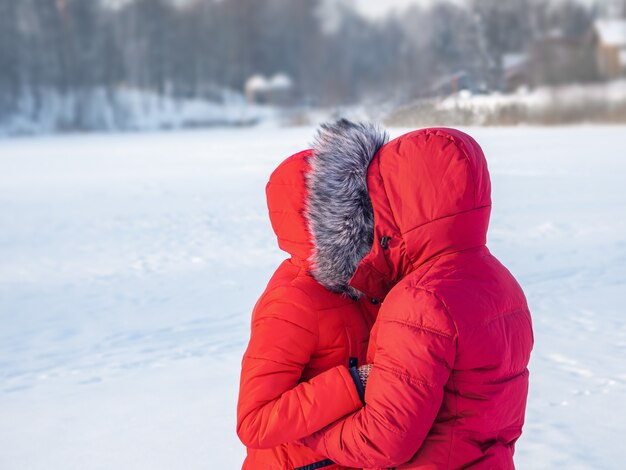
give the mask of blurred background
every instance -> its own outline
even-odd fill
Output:
[[[626,427],[626,0],[0,0],[0,470],[239,469],[246,453],[234,431],[240,360],[248,341],[250,312],[276,266],[283,260],[267,216],[264,193],[266,180],[281,160],[309,146],[319,122],[341,116],[382,121],[393,138],[419,126],[456,126],[476,137],[489,161],[494,200],[488,248],[511,270],[525,290],[533,316],[535,337],[526,424],[515,455],[517,469],[624,469],[623,440]]]
[[[399,0],[384,2],[357,0],[0,0],[0,132],[11,135],[47,132],[178,128],[223,125],[249,125],[270,119],[289,126],[315,121],[336,111],[384,120],[397,125],[434,124],[494,125],[523,123],[626,122],[626,0]]]

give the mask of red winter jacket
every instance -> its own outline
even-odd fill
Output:
[[[533,342],[531,319],[523,291],[509,271],[485,247],[491,203],[490,181],[485,158],[478,144],[469,136],[454,129],[427,129],[408,133],[384,145],[369,164],[366,182],[374,214],[374,241],[370,251],[358,265],[349,285],[383,302],[372,334],[367,358],[374,364],[365,390],[366,407],[304,440],[306,444],[342,465],[410,469],[513,469],[514,444],[522,432],[528,387],[528,364]]]
[[[360,408],[362,404],[347,366],[364,363],[370,329],[373,322],[374,308],[345,296],[329,292],[309,275],[307,259],[312,249],[303,213],[306,189],[304,180],[309,150],[290,157],[273,173],[266,188],[270,217],[280,248],[292,255],[277,269],[253,310],[250,340],[243,359],[237,413],[237,434],[247,448],[247,457],[242,468],[251,470],[344,469],[296,441]]]

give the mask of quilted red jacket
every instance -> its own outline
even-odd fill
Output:
[[[308,261],[312,248],[303,213],[306,189],[304,181],[309,150],[292,156],[280,165],[272,175],[266,189],[270,218],[281,248],[291,254],[277,269],[253,310],[249,343],[243,358],[237,412],[237,434],[247,448],[247,457],[242,468],[251,470],[338,469],[343,468],[296,441],[360,408],[362,404],[347,366],[364,363],[369,334],[376,308],[370,304],[328,291],[309,275]]]
[[[367,358],[374,363],[365,393],[366,407],[304,440],[313,449],[343,465],[368,468],[435,469],[512,469],[515,443],[522,433],[529,379],[527,367],[533,343],[531,319],[523,291],[511,274],[489,251],[485,244],[491,206],[490,180],[483,152],[473,138],[454,129],[424,129],[403,135],[381,147],[369,164],[366,183],[374,214],[374,243],[350,280],[350,285],[371,297],[384,300],[372,333]]]

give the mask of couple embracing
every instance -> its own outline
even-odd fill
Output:
[[[528,364],[533,342],[531,319],[523,291],[509,271],[487,250],[486,238],[491,206],[490,179],[483,151],[473,138],[457,129],[431,128],[410,132],[388,142],[387,135],[376,126],[342,120],[320,127],[312,148],[289,157],[273,172],[266,189],[270,217],[280,248],[292,255],[278,267],[253,311],[250,340],[243,359],[237,416],[237,433],[248,450],[243,470],[387,469],[513,469],[514,446],[522,431],[528,390]]]

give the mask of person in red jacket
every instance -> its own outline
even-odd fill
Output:
[[[370,330],[377,307],[366,301],[328,291],[311,277],[309,260],[313,250],[304,213],[306,190],[305,177],[311,152],[303,151],[290,157],[274,171],[266,188],[270,219],[280,247],[291,255],[277,269],[253,311],[249,344],[243,357],[237,414],[237,434],[248,450],[243,469],[258,470],[283,470],[338,469],[343,468],[297,441],[363,406],[355,385],[356,366],[364,363]]]
[[[361,368],[366,406],[302,440],[308,447],[342,465],[367,468],[438,469],[512,469],[515,443],[522,433],[529,380],[528,364],[533,342],[531,318],[523,291],[509,271],[487,250],[486,237],[491,207],[490,179],[483,151],[472,137],[458,130],[441,128],[425,129],[407,133],[384,145],[376,154],[363,142],[373,138],[365,126],[344,120],[322,126],[315,142],[308,182],[310,227],[315,247],[312,263],[312,275],[332,292],[359,293],[383,301],[371,335],[367,358],[372,367]],[[319,407],[332,406],[335,395],[327,395]]]

